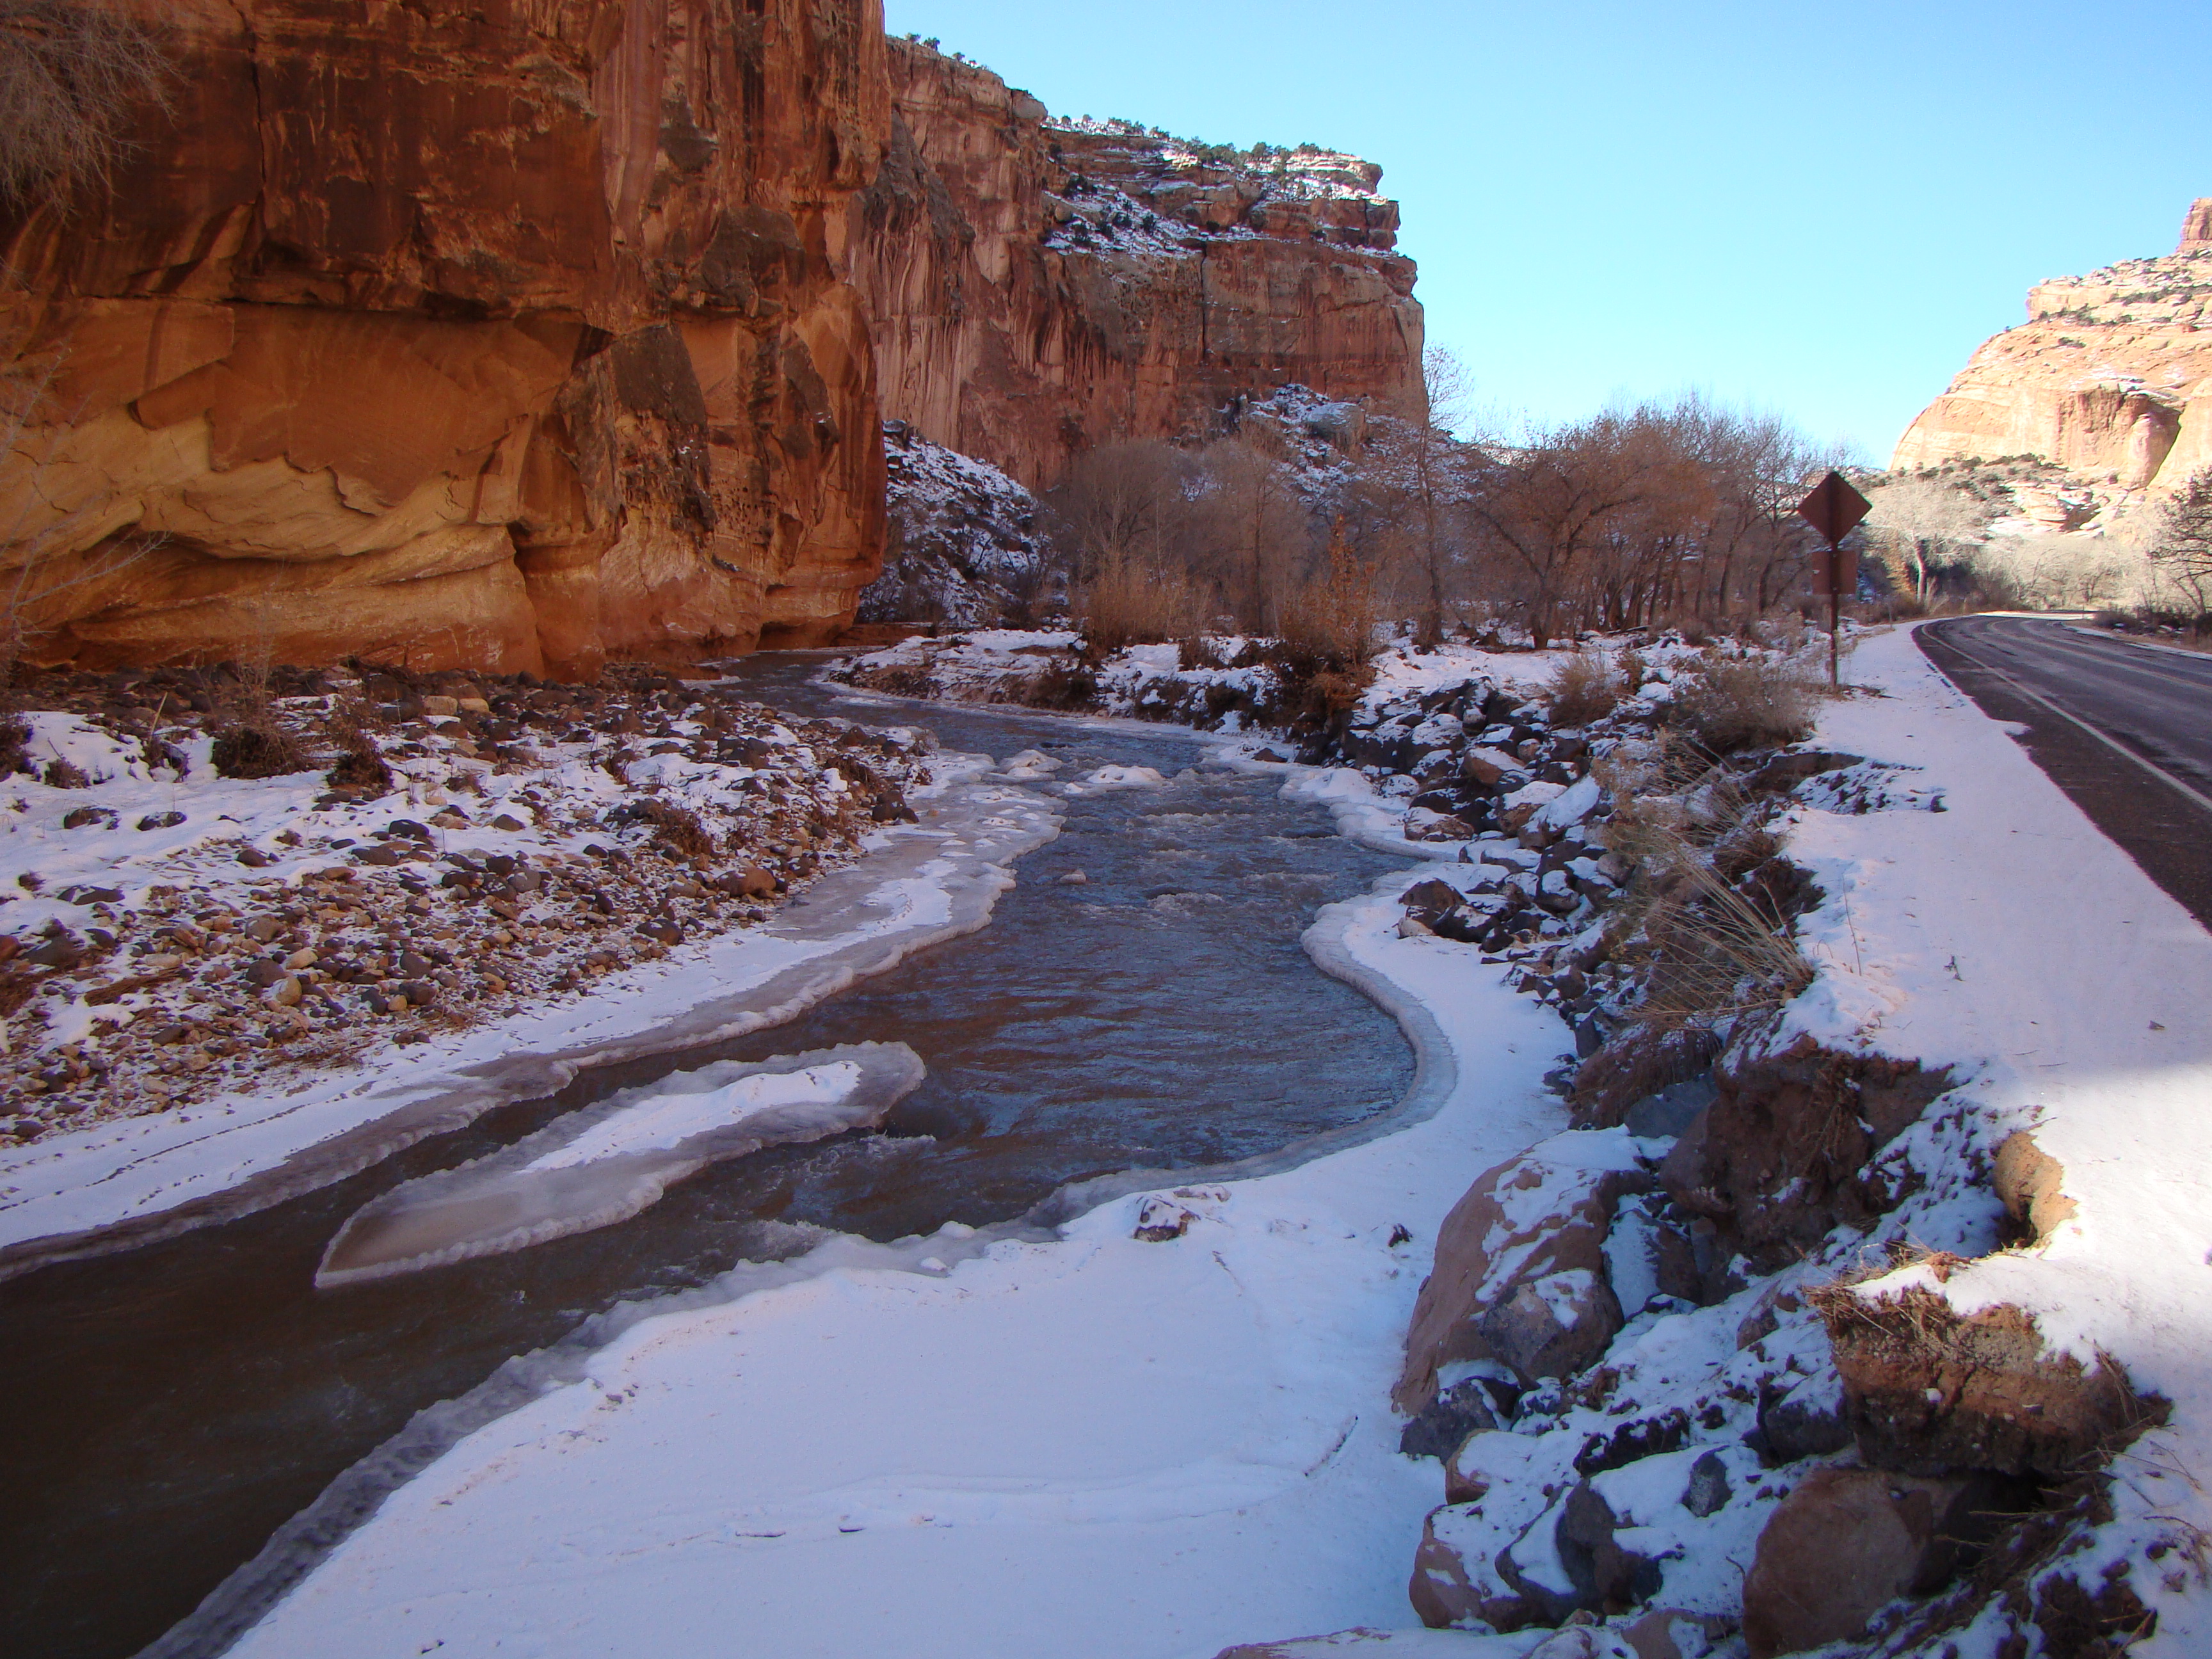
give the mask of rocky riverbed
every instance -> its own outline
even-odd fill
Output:
[[[307,1069],[362,1062],[376,1050],[586,990],[605,974],[763,919],[821,872],[849,860],[868,831],[910,814],[904,791],[929,779],[927,732],[869,733],[839,721],[791,720],[699,679],[633,668],[586,686],[369,668],[243,677],[220,670],[45,678],[21,692],[0,742],[0,1093],[14,1103],[2,1132],[18,1142],[119,1116],[193,1105]]]

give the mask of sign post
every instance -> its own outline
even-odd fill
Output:
[[[1832,469],[1797,506],[1796,512],[1830,544],[1819,564],[1816,592],[1826,594],[1829,601],[1831,686],[1839,685],[1839,601],[1845,592],[1856,592],[1858,559],[1856,550],[1842,547],[1843,538],[1868,515],[1872,504],[1838,471]]]

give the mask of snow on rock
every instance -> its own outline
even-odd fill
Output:
[[[917,623],[967,627],[984,626],[1032,608],[1045,599],[1049,559],[1033,495],[994,466],[927,440],[900,421],[884,424],[890,550],[884,572],[860,597],[855,618],[860,623]]]
[[[906,790],[927,783],[927,734],[801,723],[672,676],[632,669],[591,689],[374,671],[292,672],[257,720],[289,735],[298,769],[267,776],[222,776],[213,753],[236,714],[195,714],[190,697],[242,694],[212,670],[77,678],[34,684],[27,697],[62,705],[29,711],[21,770],[0,785],[0,1085],[10,1097],[0,1146],[142,1114],[204,1106],[293,1078],[450,1034],[682,947],[693,935],[762,922],[781,894],[854,855],[861,839],[907,812]]]

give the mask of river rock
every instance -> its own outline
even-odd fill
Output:
[[[1498,1426],[1490,1395],[1480,1379],[1469,1377],[1440,1389],[1433,1400],[1407,1421],[1401,1433],[1400,1452],[1407,1456],[1447,1459],[1474,1433],[1496,1430]]]
[[[1522,1365],[1564,1366],[1601,1352],[1620,1322],[1620,1308],[1605,1280],[1604,1237],[1620,1197],[1649,1189],[1652,1182],[1625,1131],[1559,1134],[1485,1174],[1455,1205],[1438,1231],[1434,1267],[1419,1294],[1408,1334],[1405,1367],[1392,1397],[1402,1412],[1417,1413],[1435,1396],[1437,1368],[1450,1362],[1505,1358],[1494,1344],[1503,1339]],[[1522,1371],[1525,1380],[1566,1373],[1547,1369]],[[1516,1304],[1521,1288],[1549,1281]],[[1492,1322],[1489,1315],[1510,1304],[1514,1310]]]
[[[1860,1636],[1875,1612],[1901,1595],[1925,1594],[1943,1583],[1958,1558],[1956,1540],[1982,1528],[1972,1510],[1988,1497],[1984,1485],[1966,1479],[1923,1479],[1863,1468],[1816,1469],[1777,1508],[1759,1537],[1755,1559],[1744,1584],[1743,1633],[1753,1659],[1799,1652]]]

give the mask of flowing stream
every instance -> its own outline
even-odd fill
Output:
[[[307,1197],[121,1255],[46,1267],[0,1286],[0,1342],[9,1382],[0,1443],[9,1498],[0,1508],[0,1649],[52,1659],[124,1659],[162,1637],[344,1474],[380,1447],[403,1468],[413,1454],[394,1440],[419,1412],[481,1389],[512,1358],[556,1345],[611,1310],[696,1289],[744,1261],[789,1258],[833,1229],[878,1240],[1017,1218],[1065,1183],[1133,1167],[1186,1168],[1251,1156],[1372,1116],[1405,1092],[1413,1062],[1395,1024],[1362,996],[1313,968],[1297,939],[1318,906],[1362,890],[1389,862],[1335,836],[1321,810],[1280,800],[1274,780],[1208,769],[1185,733],[852,699],[810,684],[815,658],[763,656],[744,665],[742,692],[799,714],[933,727],[946,749],[1004,757],[1034,746],[1065,763],[1044,793],[1109,764],[1154,768],[1167,783],[1070,796],[1060,837],[1024,858],[988,927],[932,950],[781,1026],[723,1043],[586,1073],[558,1097],[502,1109]],[[627,1222],[509,1254],[319,1292],[312,1281],[322,1251],[349,1214],[403,1181],[484,1155],[617,1090],[720,1059],[750,1060],[876,1039],[910,1044],[929,1071],[878,1132],[769,1150],[705,1170]]]

